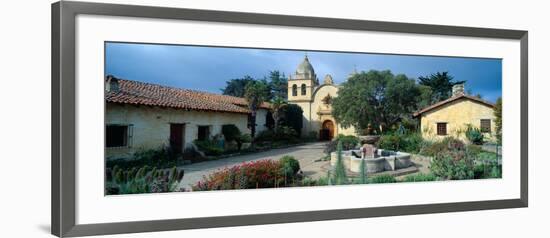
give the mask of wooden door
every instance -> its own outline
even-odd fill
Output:
[[[322,129],[326,132],[323,133],[326,133],[325,138],[327,140],[332,140],[332,139],[334,136],[334,123],[330,120],[325,120],[322,125]]]
[[[183,152],[184,140],[184,124],[170,124],[170,145],[173,150],[177,153],[181,153]]]

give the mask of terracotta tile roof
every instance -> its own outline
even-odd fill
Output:
[[[460,94],[439,102],[424,108],[420,110],[413,113],[413,117],[417,117],[424,113],[435,109],[449,103],[463,98],[466,99],[474,101],[487,106],[492,107],[496,106],[494,104],[476,97],[464,94]]]
[[[155,106],[181,109],[207,111],[213,111],[237,113],[249,113],[246,100],[243,98],[204,92],[186,89],[165,86],[123,79],[117,79],[119,86],[119,90],[106,92],[105,99],[107,102],[129,104]],[[263,103],[260,107],[266,109],[270,107],[269,103]]]

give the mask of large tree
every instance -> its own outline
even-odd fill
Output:
[[[277,70],[273,70],[275,71],[270,71],[269,78],[269,84],[271,91],[271,98],[274,98],[272,99],[278,98],[287,99],[287,92],[288,90],[287,79],[284,74],[282,74]]]
[[[283,114],[283,109],[288,105],[286,101],[283,98],[279,97],[275,97],[275,98],[271,100],[272,118],[273,116],[274,124],[274,128],[276,132],[278,130],[279,122],[282,118]]]
[[[295,104],[287,104],[283,109],[284,116],[282,116],[283,120],[280,124],[284,126],[287,126],[293,128],[298,134],[300,137],[303,125],[303,111],[301,107]]]
[[[447,99],[452,96],[452,87],[457,84],[465,83],[465,81],[453,81],[454,77],[447,72],[437,72],[437,73],[419,77],[419,84],[430,87],[432,91],[432,95],[430,104],[431,104]]]
[[[226,82],[226,87],[222,89],[222,94],[227,95],[238,97],[244,97],[245,93],[245,89],[246,85],[254,80],[253,78],[247,75],[242,78],[232,79]]]
[[[249,109],[251,113],[250,116],[249,127],[251,131],[251,137],[254,138],[256,130],[256,113],[258,109],[262,103],[268,100],[268,92],[269,92],[267,83],[264,81],[251,81],[246,85],[245,89],[244,96],[247,101]]]
[[[373,124],[376,128],[389,127],[395,124],[405,117],[410,117],[411,113],[417,109],[417,104],[421,94],[421,91],[413,79],[409,79],[404,75],[399,75],[395,76],[389,71],[378,71],[372,70],[367,73],[363,72],[353,75],[345,82],[341,86],[338,93],[338,97],[334,98],[332,106],[335,119],[344,127],[354,126],[356,129],[363,130],[367,128],[369,124]]]

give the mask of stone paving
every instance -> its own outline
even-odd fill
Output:
[[[286,148],[277,149],[251,154],[237,156],[211,161],[202,162],[193,164],[185,165],[178,168],[184,168],[185,174],[183,179],[180,183],[180,188],[184,188],[188,189],[202,179],[202,177],[220,169],[233,166],[245,162],[271,159],[276,160],[286,155],[292,156],[299,161],[301,169],[306,176],[315,179],[326,176],[326,170],[322,168],[331,163],[327,161],[314,162],[325,156],[323,149],[325,148],[326,142],[317,142],[313,143]]]

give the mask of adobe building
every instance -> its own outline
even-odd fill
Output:
[[[494,109],[495,105],[491,103],[474,96],[468,95],[464,92],[464,84],[453,85],[451,97],[420,110],[414,113],[413,117],[420,119],[420,129],[422,136],[426,139],[437,140],[449,136],[453,136],[466,141],[466,138],[464,133],[469,125],[480,129],[486,139],[491,140],[495,140],[495,122]]]
[[[127,158],[140,149],[154,149],[164,146],[170,146],[178,152],[182,152],[186,148],[191,147],[194,140],[204,140],[221,133],[222,125],[234,124],[242,133],[251,134],[248,125],[249,112],[246,100],[242,98],[178,88],[116,78],[112,76],[107,76],[105,87],[105,150],[106,158]],[[266,124],[270,104],[264,103],[257,112],[256,129],[257,133],[267,129]]]

